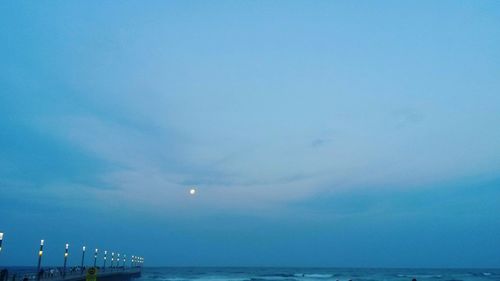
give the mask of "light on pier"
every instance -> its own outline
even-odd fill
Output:
[[[82,247],[82,251],[81,266],[81,272],[83,272],[84,261],[85,257],[86,247],[84,246]]]
[[[69,244],[66,244],[65,247],[64,259],[63,272],[63,278],[65,277],[66,273],[67,260],[69,253]]]
[[[38,255],[38,259],[37,272],[40,272],[42,259],[43,253],[44,240],[42,239],[40,242],[39,252]],[[40,276],[38,273],[37,275],[37,280],[41,279],[40,278]]]
[[[1,253],[2,247],[4,233],[2,232],[0,232],[0,251]]]
[[[104,258],[103,269],[104,271],[106,267],[107,255],[107,250],[105,250],[104,253]]]
[[[43,251],[44,241],[43,238],[40,242],[39,256],[42,256],[43,255]]]
[[[94,267],[96,267],[97,260],[98,254],[98,250],[96,247],[94,255]]]

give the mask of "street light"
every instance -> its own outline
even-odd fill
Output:
[[[125,269],[126,263],[126,255],[124,255],[123,262],[123,266]]]
[[[113,268],[114,258],[114,252],[112,252],[111,257],[111,268]]]
[[[66,270],[67,260],[69,253],[68,254],[69,250],[69,244],[66,244],[65,247],[64,259],[63,272],[63,279],[66,275]]]
[[[121,254],[117,253],[117,266],[115,267],[119,267],[120,265],[120,255]]]
[[[38,257],[37,274],[37,280],[40,280],[40,273],[39,275],[41,268],[41,264],[43,252],[44,241],[43,238],[40,242],[40,245]]]
[[[104,253],[104,260],[103,267],[103,271],[105,271],[107,258],[107,250],[105,250]]]
[[[97,258],[98,254],[98,250],[96,247],[94,255],[94,267],[96,267]]]
[[[83,270],[84,264],[84,260],[85,256],[86,248],[84,245],[82,248],[82,252],[81,265],[81,269],[80,267],[82,274],[84,270],[84,268]]]
[[[4,233],[2,232],[0,232],[0,251],[1,253],[2,247]]]

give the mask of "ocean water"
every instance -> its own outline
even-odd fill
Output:
[[[145,268],[141,278],[135,280],[140,281],[338,281],[411,281],[414,277],[418,281],[500,281],[500,269],[350,269],[328,268],[238,268],[234,267],[228,268],[204,268],[190,267],[176,268],[170,267],[168,268]]]

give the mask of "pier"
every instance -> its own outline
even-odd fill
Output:
[[[130,281],[131,279],[141,277],[142,269],[144,262],[144,258],[132,254],[128,260],[126,255],[105,250],[101,256],[98,248],[94,249],[92,257],[92,266],[86,266],[85,261],[87,251],[86,246],[82,246],[81,251],[80,262],[78,266],[68,266],[68,258],[70,254],[70,244],[65,244],[62,252],[63,262],[61,266],[42,266],[45,240],[40,240],[40,244],[38,252],[38,263],[36,267],[12,267],[8,268],[4,267],[0,264],[0,281]],[[0,255],[2,255],[2,244],[4,239],[4,233],[0,231]]]
[[[92,267],[87,269],[78,271],[77,270],[66,272],[66,274],[62,274],[62,272],[54,271],[50,272],[50,268],[44,269],[40,272],[32,271],[34,270],[15,269],[2,277],[1,281],[32,281],[36,280],[47,281],[92,281],[96,280],[103,281],[128,281],[134,278],[142,277],[141,276],[142,269],[140,267],[130,268],[116,268],[104,270],[100,270],[99,268],[95,268],[95,273],[90,274],[94,268]]]

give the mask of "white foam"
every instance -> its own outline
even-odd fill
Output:
[[[331,278],[334,276],[331,274],[311,274],[301,273],[297,273],[293,275],[296,277],[300,277],[315,278],[319,279],[322,278]]]

